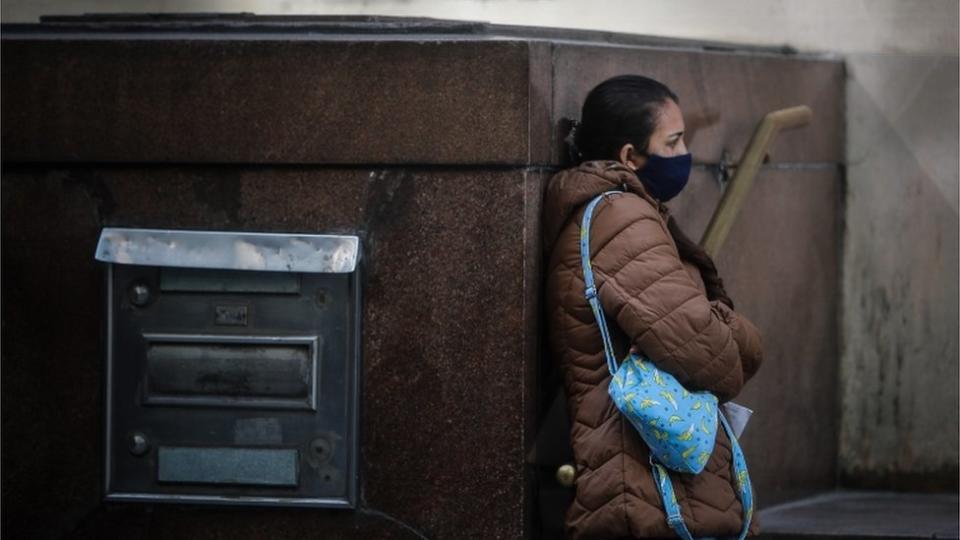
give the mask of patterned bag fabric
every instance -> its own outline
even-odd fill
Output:
[[[633,425],[650,448],[656,460],[671,470],[695,474],[702,471],[712,453],[716,437],[718,399],[710,392],[689,392],[670,374],[658,369],[649,360],[632,353],[618,368],[610,371],[614,374],[609,389],[611,399]]]
[[[690,392],[670,374],[657,368],[651,361],[632,352],[619,366],[616,360],[604,314],[598,299],[590,260],[589,233],[593,210],[604,196],[623,192],[614,190],[600,194],[588,204],[582,219],[580,241],[581,259],[586,289],[585,294],[597,321],[602,337],[607,365],[612,377],[608,390],[612,400],[623,416],[627,418],[650,448],[650,461],[670,526],[682,539],[693,540],[681,517],[667,468],[681,473],[700,474],[713,451],[719,419],[732,444],[734,472],[744,512],[744,522],[740,536],[741,540],[746,536],[753,513],[753,497],[745,460],[734,433],[718,408],[718,399],[708,391]]]

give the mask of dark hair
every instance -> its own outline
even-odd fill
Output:
[[[621,75],[604,81],[590,91],[583,104],[580,123],[574,122],[570,134],[566,140],[570,149],[570,157],[576,162],[595,160],[618,160],[620,149],[626,144],[631,144],[641,152],[646,152],[652,135],[656,128],[661,108],[667,100],[679,103],[677,96],[665,85],[653,79],[637,75]],[[699,245],[684,234],[672,216],[668,216],[668,229],[677,247],[680,258],[697,265],[705,285],[708,299],[722,301],[733,309],[733,303],[726,292],[713,260]]]
[[[631,144],[640,151],[645,151],[655,130],[661,107],[668,100],[680,103],[677,97],[666,85],[649,78],[636,75],[623,75],[606,80],[591,90],[584,101],[579,124],[575,126],[575,134],[572,141],[574,147],[575,161],[617,159],[621,148],[626,144]]]

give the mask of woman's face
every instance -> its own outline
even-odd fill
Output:
[[[683,138],[685,127],[681,109],[674,101],[668,99],[660,108],[655,129],[648,144],[647,153],[667,157],[682,155],[688,153]],[[646,163],[647,158],[638,151],[630,143],[621,148],[620,161],[632,169],[641,169]]]

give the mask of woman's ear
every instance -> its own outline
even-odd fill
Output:
[[[631,159],[635,153],[633,145],[628,143],[621,147],[619,154],[619,162],[624,165],[634,170],[637,168]]]
[[[636,150],[634,146],[628,143],[621,147],[619,154],[619,161],[630,169],[635,171],[641,169],[646,163],[646,157]]]

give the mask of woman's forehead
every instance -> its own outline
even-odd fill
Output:
[[[678,105],[671,100],[667,100],[660,109],[657,122],[657,132],[664,135],[671,135],[678,132],[683,132],[685,128],[682,112]]]

